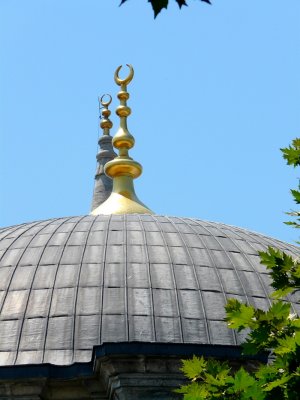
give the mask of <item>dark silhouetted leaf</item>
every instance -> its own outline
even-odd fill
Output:
[[[168,4],[168,0],[147,0],[151,3],[154,13],[154,19],[158,15],[163,8],[167,9]]]
[[[184,0],[176,0],[178,4],[179,8],[181,8],[183,6],[187,6],[186,1]]]
[[[154,13],[154,19],[160,13],[163,8],[167,9],[169,1],[170,0],[149,0],[147,1],[151,3]],[[186,0],[175,0],[181,10],[182,6],[187,6]],[[200,1],[204,2],[208,4],[211,4],[211,1],[209,0],[202,0]],[[129,0],[121,0],[120,6],[126,2]]]

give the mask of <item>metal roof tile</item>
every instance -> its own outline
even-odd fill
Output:
[[[136,315],[132,315],[134,316],[130,316],[129,323],[129,340],[132,341],[143,341],[152,342],[155,340],[153,334],[152,321],[152,317],[148,316]]]
[[[111,263],[106,263],[104,271],[104,285],[107,287],[124,287],[125,285],[125,265],[123,264]]]
[[[8,287],[9,286],[11,277],[14,271],[14,268],[12,267],[1,267],[0,270],[0,290],[6,290]]]
[[[108,238],[108,242],[107,240],[108,245],[122,245],[124,242],[124,232],[121,230],[117,231],[109,231]]]
[[[74,307],[75,295],[76,293],[75,288],[61,288],[57,289],[54,289],[52,295],[50,313],[50,317],[64,316],[73,315],[74,313]]]
[[[73,351],[71,350],[45,350],[43,362],[46,363],[54,364],[59,365],[67,365],[72,363],[73,359]]]
[[[125,292],[124,288],[106,288],[106,286],[103,290],[103,311],[102,309],[103,314],[124,314],[126,310],[126,307],[124,299],[125,299]]]
[[[199,285],[202,290],[214,291],[218,291],[220,292],[222,291],[222,287],[221,287],[219,278],[215,268],[201,266],[199,267],[195,267],[195,268],[198,279]]]
[[[128,313],[131,315],[151,315],[153,310],[152,311],[151,298],[151,294],[149,289],[141,288],[129,288],[128,291]]]
[[[21,320],[15,320],[17,319],[13,320],[0,321],[0,330],[1,334],[0,349],[0,353],[3,351],[16,351],[17,349],[18,342],[19,338],[19,332],[21,328]]]
[[[223,321],[208,321],[209,329],[211,340],[211,342],[215,344],[230,345],[234,345],[237,343],[236,342],[233,331],[227,327],[227,323]]]
[[[32,318],[47,317],[49,312],[50,305],[52,294],[52,289],[38,289],[34,290],[31,290],[29,297],[29,300],[26,312],[26,318]]]
[[[44,343],[47,324],[47,318],[32,318],[30,319],[25,319],[22,329],[22,335],[20,339],[19,350],[32,350],[36,351],[41,349]]]
[[[146,238],[147,245],[156,246],[158,246],[162,244],[163,242],[162,234],[159,232],[146,231],[145,230]]]
[[[191,265],[192,263],[192,261],[186,248],[184,247],[169,247],[170,256],[173,263],[173,264],[180,265]]]
[[[177,317],[179,313],[175,290],[163,289],[153,289],[153,298],[154,312],[155,316],[172,317]]]
[[[49,233],[47,234],[40,234],[33,237],[28,243],[29,247],[40,247],[46,245],[49,241],[51,237],[51,234]]]
[[[17,261],[18,263],[19,258],[23,251],[23,249],[11,249],[13,250],[8,249],[3,255],[0,261],[0,267],[7,266],[16,265]]]
[[[222,269],[223,268],[231,269],[235,267],[234,266],[232,261],[227,252],[222,251],[218,250],[211,250],[211,252],[210,253],[215,266],[222,265]]]
[[[153,288],[172,289],[174,288],[174,281],[173,276],[171,270],[171,266],[168,264],[151,264],[150,267],[151,282]]]
[[[223,293],[206,291],[203,291],[202,295],[203,297],[204,306],[207,319],[210,320],[223,320],[225,317],[225,307],[226,301]]]
[[[76,309],[76,314],[81,315],[100,314],[101,308],[102,288],[96,287],[79,287],[78,291]]]
[[[144,236],[144,232],[140,231],[128,231],[127,234],[127,240],[130,245],[142,245],[145,243]]]
[[[73,287],[77,285],[79,270],[79,265],[73,264],[69,265],[59,265],[57,271],[57,273],[55,281],[55,287],[58,288],[69,287]]]
[[[31,351],[18,351],[17,356],[16,363],[17,365],[26,364],[38,364],[42,363],[43,357],[44,352],[40,350],[38,351],[35,350]],[[0,363],[1,365],[1,360]]]
[[[80,273],[79,286],[100,286],[104,283],[102,283],[103,271],[103,266],[102,262],[97,264],[82,264]]]
[[[122,259],[123,261],[124,251],[123,245],[109,245],[111,246],[107,247],[106,256],[106,261],[110,263],[116,263],[121,262]],[[100,261],[99,257],[98,259],[98,263]],[[96,262],[97,262],[97,260],[93,261]]]
[[[156,317],[155,320],[156,336],[156,340],[159,342],[173,342],[182,343],[182,338],[181,333],[180,322],[179,318]]]
[[[230,258],[232,262],[234,267],[238,270],[244,270],[253,271],[253,264],[252,266],[250,255],[245,256],[244,254],[236,252],[229,252],[228,255]]]
[[[73,334],[74,318],[72,317],[58,316],[56,317],[51,317],[48,321],[48,325],[46,333],[46,337],[45,350],[56,350],[73,349]],[[46,356],[47,352],[45,352],[45,359],[47,358]]]
[[[182,326],[184,342],[187,343],[200,343],[205,344],[209,343],[209,339],[207,331],[207,324],[205,320],[204,319],[200,320],[200,319],[183,318],[182,321]]]
[[[190,253],[192,257],[193,262],[195,265],[204,266],[214,266],[214,264],[211,257],[206,249],[195,248],[191,248],[190,251]]]
[[[241,271],[240,270],[239,275],[243,284],[246,289],[248,295],[251,296],[268,297],[268,293],[264,287],[263,287],[261,279],[258,276],[256,272]]]
[[[91,263],[99,263],[103,261],[104,250],[104,246],[86,246],[86,247],[83,258],[83,263],[87,264]]]
[[[75,330],[75,334],[74,343],[76,349],[83,349],[87,350],[100,343],[99,316],[98,314],[94,315],[80,315],[76,317]]]
[[[39,263],[41,265],[51,265],[58,264],[58,263],[60,260],[63,249],[63,247],[59,246],[49,246],[44,248],[41,259]]]
[[[26,304],[29,293],[29,290],[18,290],[14,291],[11,291],[7,292],[7,295],[4,301],[3,307],[1,311],[1,319],[8,320],[17,319],[22,318],[23,315],[26,307]]]
[[[128,340],[128,327],[127,322],[125,319],[125,315],[103,315],[102,318],[102,325],[101,323],[102,331],[101,340],[104,344],[104,342],[116,342],[120,341],[120,342]]]
[[[245,295],[245,290],[242,282],[236,271],[227,269],[218,269],[219,274],[222,280],[222,283],[226,293],[233,294]]]
[[[204,306],[202,302],[201,295],[198,290],[179,290],[178,292],[180,311],[180,315],[185,318],[202,319],[204,318],[203,309]]]
[[[142,288],[145,287],[149,287],[150,282],[149,281],[149,277],[148,266],[147,264],[129,263],[128,262],[127,269],[127,283],[128,287],[138,287]]]
[[[35,266],[24,266],[24,267],[16,269],[13,275],[9,286],[10,290],[19,290],[30,289],[31,286],[34,273],[37,267]]]
[[[174,265],[174,272],[175,276],[176,286],[179,289],[198,289],[197,280],[195,271],[193,266],[187,265]]]
[[[149,259],[151,263],[170,263],[171,261],[168,249],[164,246],[148,246],[148,251]]]
[[[84,248],[84,246],[69,246],[69,245],[63,248],[62,258],[60,260],[60,264],[68,264],[66,265],[77,264],[81,259],[83,254]]]
[[[131,263],[146,263],[146,254],[144,246],[133,245],[129,245],[127,248],[127,261]]]
[[[50,288],[54,286],[55,277],[57,270],[57,265],[39,265],[36,271],[33,281],[33,289],[37,289]]]

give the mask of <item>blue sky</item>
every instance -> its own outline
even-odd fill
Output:
[[[180,11],[175,1],[154,20],[150,4],[145,0],[130,0],[120,8],[118,0],[26,0],[0,0],[0,179],[0,225],[5,226],[42,219],[88,213],[92,195],[99,130],[97,96],[110,92],[114,96],[112,112],[118,104],[116,97],[118,89],[113,80],[114,71],[119,64],[131,63],[135,69],[135,78],[129,87],[132,115],[128,121],[129,129],[137,141],[131,155],[144,166],[144,173],[136,182],[136,190],[140,199],[158,214],[185,216],[240,226],[291,242],[297,239],[296,232],[282,223],[286,218],[283,212],[293,207],[288,189],[297,185],[297,172],[285,166],[279,150],[299,134],[300,52],[300,0],[281,1],[277,0],[213,0],[213,6],[194,0]],[[114,134],[118,124],[117,117],[113,114]]]

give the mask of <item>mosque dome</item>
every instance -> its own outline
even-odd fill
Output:
[[[127,118],[131,112],[127,104],[128,97],[127,86],[134,75],[130,65],[130,75],[122,81],[116,71],[115,80],[120,87],[117,114],[120,118],[120,127],[113,139],[109,134],[112,124],[108,107],[111,101],[104,102],[101,98],[103,135],[99,140],[98,166],[96,173],[91,215],[44,220],[0,229],[0,398],[53,399],[170,399],[177,398],[172,389],[180,384],[182,378],[178,370],[180,358],[194,354],[200,354],[246,362],[242,359],[240,344],[244,338],[233,330],[229,330],[224,319],[224,308],[228,298],[235,298],[259,308],[266,309],[270,306],[270,277],[264,266],[260,264],[259,252],[272,246],[295,257],[300,257],[299,247],[256,233],[224,224],[189,218],[169,217],[154,214],[135,194],[133,182],[142,172],[142,166],[130,157],[128,151],[134,146],[134,139],[127,129]],[[300,313],[299,302],[291,295],[292,307],[296,313]],[[119,153],[114,153],[112,143]]]
[[[93,347],[104,343],[135,342],[219,345],[234,346],[239,344],[241,339],[233,330],[229,330],[224,320],[224,306],[229,298],[234,297],[260,308],[269,308],[270,279],[259,259],[258,252],[272,246],[296,256],[300,254],[296,247],[262,235],[227,225],[193,219],[141,214],[124,214],[75,217],[47,220],[1,229],[1,255],[0,266],[1,302],[0,325],[1,344],[0,355],[1,364],[48,363],[67,365],[76,362],[91,361]]]

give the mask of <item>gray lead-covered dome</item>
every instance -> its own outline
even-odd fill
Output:
[[[235,297],[265,309],[269,305],[270,279],[258,256],[258,251],[272,246],[296,256],[300,255],[299,249],[292,245],[235,227],[193,219],[133,214],[135,215],[90,216],[54,219],[0,229],[0,365],[52,363],[66,365],[77,361],[82,362],[91,360],[93,346],[108,342],[144,342],[237,345],[240,340],[233,331],[229,330],[223,320],[225,304],[228,298]]]

